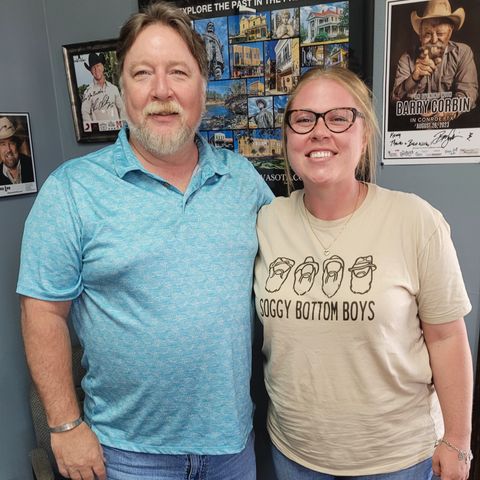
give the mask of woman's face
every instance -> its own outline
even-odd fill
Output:
[[[366,147],[364,119],[358,117],[349,129],[341,133],[334,133],[327,129],[323,119],[319,118],[317,124],[313,130],[306,134],[297,134],[290,127],[286,127],[288,158],[292,168],[303,180],[306,189],[310,187],[339,185],[355,181],[355,170]],[[342,86],[333,80],[327,79],[313,79],[301,86],[289,109],[306,109],[318,112],[324,112],[333,108],[346,107],[354,107],[361,111],[351,94]]]

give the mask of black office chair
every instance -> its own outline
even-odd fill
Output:
[[[50,435],[44,409],[37,391],[33,384],[30,391],[30,405],[37,445],[29,454],[31,461],[32,469],[36,480],[64,480],[64,478],[59,472],[50,444]],[[81,347],[78,345],[72,347],[72,367],[74,383],[79,404],[83,415],[83,407],[84,393],[81,387],[81,381],[85,373],[85,371],[81,365],[81,360],[83,352]]]

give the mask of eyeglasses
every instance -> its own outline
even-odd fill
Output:
[[[306,134],[312,131],[317,124],[319,118],[323,118],[326,128],[335,133],[341,133],[349,129],[354,123],[357,117],[366,118],[363,113],[352,107],[343,107],[331,109],[321,113],[308,110],[291,110],[287,111],[287,123],[292,130],[298,134]]]

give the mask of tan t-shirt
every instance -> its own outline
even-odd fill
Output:
[[[366,475],[396,471],[414,465],[432,455],[435,440],[442,435],[443,426],[439,404],[433,385],[429,357],[420,326],[419,318],[428,323],[445,323],[462,317],[471,310],[448,227],[441,213],[417,196],[370,185],[367,197],[344,229],[345,219],[324,222],[311,216],[309,226],[303,204],[303,191],[294,192],[290,198],[278,198],[260,211],[257,226],[260,249],[255,268],[256,310],[264,326],[265,382],[270,399],[268,427],[273,443],[290,459],[313,470],[335,475]],[[338,233],[344,228],[331,247],[327,259],[312,227],[324,246],[329,246]]]

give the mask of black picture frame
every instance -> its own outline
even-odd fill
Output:
[[[119,76],[116,55],[117,39],[109,39],[105,40],[62,45],[66,72],[67,83],[71,106],[76,140],[80,142],[109,142],[115,140],[118,132],[125,123],[124,109],[120,110],[123,105],[119,89]],[[92,87],[94,80],[89,65],[90,59],[95,60],[101,58],[104,68],[104,75],[107,82],[103,92]],[[82,112],[82,105],[85,100],[85,94],[89,97],[88,101],[90,105],[95,105],[99,118],[95,118],[94,114]]]

